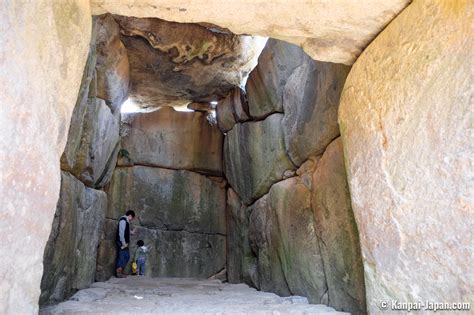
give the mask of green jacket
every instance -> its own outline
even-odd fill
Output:
[[[145,258],[146,260],[147,254],[149,251],[149,250],[146,246],[142,246],[138,248],[137,248],[135,252],[134,259],[132,260],[136,261],[139,258]]]

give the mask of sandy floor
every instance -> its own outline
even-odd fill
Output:
[[[53,314],[210,314],[299,314],[345,314],[323,305],[310,305],[304,297],[280,297],[271,293],[260,292],[243,284],[234,284],[222,283],[218,280],[204,280],[173,278],[151,278],[130,276],[125,279],[114,278],[106,282],[96,282],[90,288],[79,291],[69,300],[54,306],[47,307],[40,310],[40,315]]]

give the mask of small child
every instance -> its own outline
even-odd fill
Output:
[[[136,251],[135,250],[134,260],[137,264],[138,268],[138,273],[140,276],[144,276],[145,272],[145,263],[148,251],[150,250],[145,246],[144,245],[144,241],[140,239],[137,243],[138,247]]]

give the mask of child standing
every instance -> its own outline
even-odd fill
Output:
[[[144,241],[140,239],[137,243],[138,247],[136,251],[135,250],[134,262],[135,260],[138,266],[138,274],[142,276],[144,276],[145,272],[145,263],[148,251],[150,250],[145,246],[144,245]]]

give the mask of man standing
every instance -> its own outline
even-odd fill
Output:
[[[128,210],[124,216],[119,219],[117,235],[116,242],[117,250],[116,275],[119,278],[125,278],[124,269],[128,262],[130,257],[128,245],[129,246],[130,241],[130,235],[135,233],[130,231],[130,223],[135,217],[135,212],[132,210]]]

